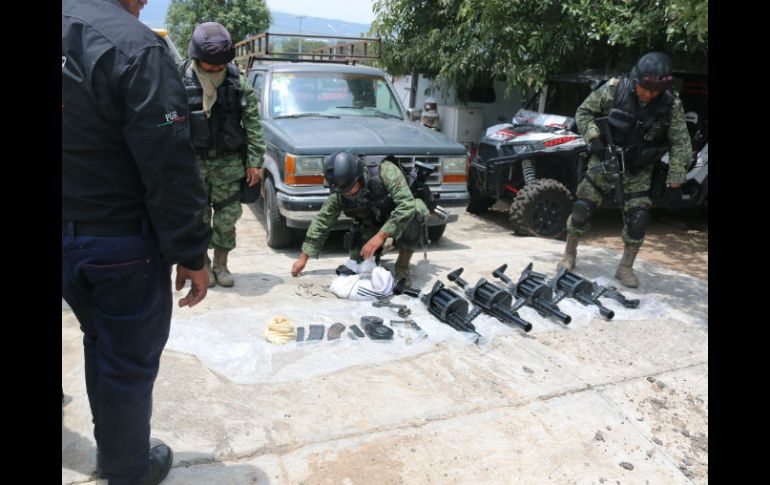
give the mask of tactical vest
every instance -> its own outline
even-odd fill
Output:
[[[340,199],[342,211],[346,216],[358,221],[365,226],[378,226],[384,224],[389,218],[396,205],[391,196],[384,185],[380,176],[380,164],[374,164],[365,166],[369,176],[365,184],[361,189],[362,193],[358,197],[352,198],[341,196]]]
[[[609,113],[608,120],[614,143],[624,148],[626,169],[632,171],[637,171],[659,160],[671,148],[667,135],[671,111],[675,99],[673,94],[668,90],[661,93],[645,106],[640,109],[634,81],[624,76],[620,77],[612,108]]]
[[[203,109],[203,90],[192,68],[192,63],[188,60],[183,65],[183,79],[189,106],[192,143],[200,159],[212,159],[239,152],[244,158],[246,153],[246,133],[241,123],[241,115],[246,106],[246,99],[243,91],[240,87],[240,78],[238,68],[232,64],[227,64],[227,71],[224,81],[217,89],[217,97],[208,119]]]

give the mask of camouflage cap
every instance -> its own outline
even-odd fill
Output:
[[[235,56],[235,48],[232,42],[230,34],[221,24],[214,22],[205,22],[198,25],[194,31],[188,49],[188,54],[189,58],[205,62],[211,64],[226,64],[232,61]]]

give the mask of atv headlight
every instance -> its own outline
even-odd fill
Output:
[[[467,183],[467,172],[468,162],[466,157],[453,157],[449,158],[442,158],[442,183]]]

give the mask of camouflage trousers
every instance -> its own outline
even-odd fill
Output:
[[[650,193],[652,174],[652,164],[634,173],[626,171],[623,175],[623,183],[625,204],[623,209],[627,212],[631,209],[636,207],[649,209],[651,205]],[[592,157],[589,162],[588,168],[586,173],[604,193],[615,193],[614,179],[611,174],[604,173],[601,169],[601,164],[596,157]],[[598,207],[602,201],[604,195],[585,178],[579,184],[576,192],[577,198],[591,201]],[[581,228],[575,227],[572,222],[572,215],[570,215],[567,222],[567,232],[574,235],[581,236],[590,229],[590,221]],[[639,246],[643,243],[643,239],[633,239],[628,234],[627,227],[623,227],[622,238],[625,244],[633,246]]]
[[[364,260],[360,253],[363,246],[375,235],[379,232],[381,226],[362,226],[360,229],[360,237],[357,244],[350,251],[350,259],[359,263]],[[419,241],[415,242],[407,242],[403,236],[394,242],[396,249],[408,249],[414,251],[420,248]],[[416,199],[417,212],[418,212],[422,221],[426,221],[429,214],[427,207],[421,199]],[[415,220],[417,216],[410,222],[405,231],[423,230],[419,221]],[[409,227],[409,225],[416,225],[421,227]]]
[[[240,198],[216,211],[212,206],[216,205],[241,191],[241,182],[245,175],[245,170],[240,160],[203,160],[199,162],[209,204],[207,210],[204,211],[204,223],[212,225],[212,235],[209,247],[215,249],[229,251],[236,247],[236,233],[235,226],[242,213]]]

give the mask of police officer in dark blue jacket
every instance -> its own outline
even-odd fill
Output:
[[[172,311],[171,266],[176,263],[176,290],[181,290],[189,278],[192,287],[178,306],[193,306],[205,297],[209,282],[203,259],[212,233],[202,219],[207,200],[191,142],[185,91],[172,58],[156,35],[136,18],[147,0],[62,0],[62,294],[74,312],[83,330],[87,390],[92,413],[97,451],[97,472],[111,484],[157,484],[167,476],[173,460],[172,450],[161,442],[149,440],[153,385],[158,372],[160,356],[168,338]]]

